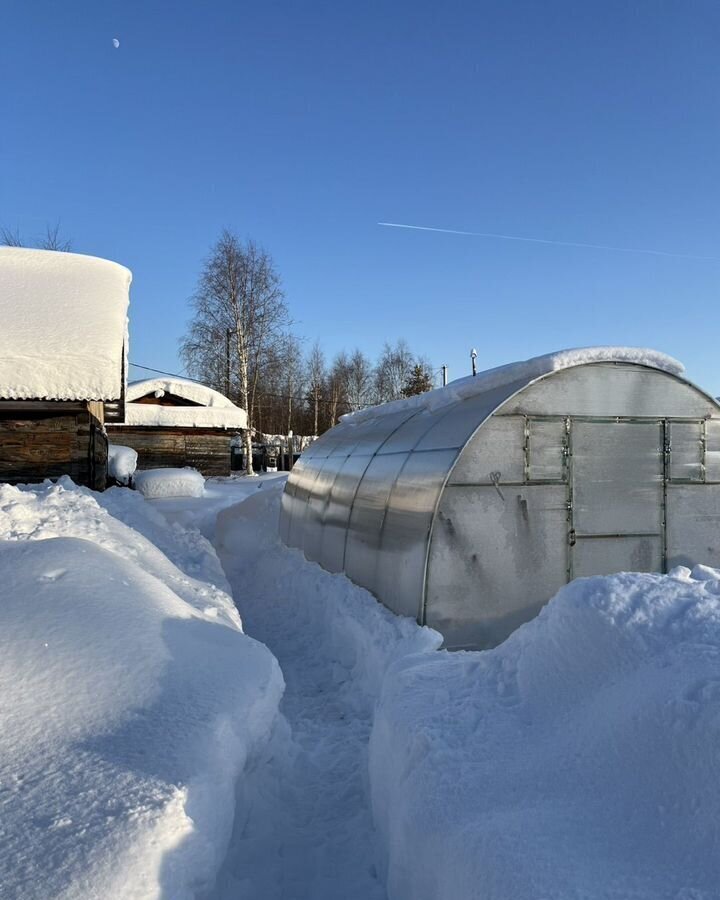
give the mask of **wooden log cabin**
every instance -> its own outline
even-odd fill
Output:
[[[127,318],[131,272],[119,264],[98,258],[62,252],[6,247],[0,249],[0,482],[25,483],[68,475],[77,483],[102,491],[107,475],[107,440],[104,423],[123,418],[126,380]]]
[[[247,416],[245,411],[234,404],[224,395],[202,384],[178,377],[160,377],[129,383],[128,388],[124,423],[107,425],[111,443],[131,447],[138,452],[138,469],[192,466],[205,475],[228,475],[230,470],[231,439],[247,427]]]

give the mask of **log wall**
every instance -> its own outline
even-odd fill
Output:
[[[19,483],[33,483],[68,475],[78,484],[102,491],[106,486],[107,466],[107,441],[99,419],[92,414],[87,403],[69,403],[0,401],[0,482]]]
[[[138,452],[138,469],[192,466],[205,475],[230,475],[230,443],[234,432],[218,429],[194,427],[164,427],[107,425],[110,443],[131,447]]]

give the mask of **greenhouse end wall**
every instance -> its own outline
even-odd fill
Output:
[[[283,500],[281,536],[330,571],[344,572],[393,610],[439,629],[450,647],[492,647],[536,613],[564,583],[574,577],[630,568],[661,571],[676,563],[720,562],[717,536],[720,532],[720,409],[711,398],[676,375],[639,365],[603,362],[569,368],[527,383],[515,381],[438,409],[402,410],[353,423],[352,416],[320,439],[304,454],[290,477]]]

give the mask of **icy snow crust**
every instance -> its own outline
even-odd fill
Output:
[[[119,399],[122,395],[123,349],[126,344],[127,320],[131,274],[124,266],[103,259],[68,253],[19,248],[1,247],[0,255],[0,399],[101,400]]]
[[[161,468],[137,471],[133,480],[135,488],[147,499],[179,497],[201,497],[204,493],[205,479],[199,471],[191,467],[183,468]]]
[[[158,400],[164,393],[170,393],[196,403],[203,404],[199,407],[176,407],[157,404],[128,402],[126,405],[125,424],[130,425],[164,427],[213,427],[227,429],[242,429],[247,427],[247,412],[235,405],[224,395],[204,385],[177,377],[147,379],[131,383],[128,387],[127,396],[128,401],[135,401],[150,394],[159,394]]]
[[[559,370],[597,362],[617,362],[632,363],[662,370],[678,376],[684,372],[684,364],[669,356],[656,350],[614,346],[593,347],[563,350],[483,371],[476,376],[470,376],[455,380],[443,388],[439,388],[420,395],[375,406],[340,417],[344,424],[353,425],[383,415],[405,411],[438,410],[462,400],[515,383],[529,382]]]
[[[0,485],[0,708],[0,895],[8,900],[95,898],[190,900],[211,886],[230,832],[233,812],[233,784],[251,754],[269,738],[283,685],[277,664],[267,649],[243,634],[216,556],[200,534],[171,526],[137,494],[117,487],[99,496],[66,481],[25,489]]]

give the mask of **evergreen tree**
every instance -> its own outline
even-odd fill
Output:
[[[432,374],[420,364],[416,363],[402,388],[402,393],[403,397],[411,397],[431,390],[434,388]]]

